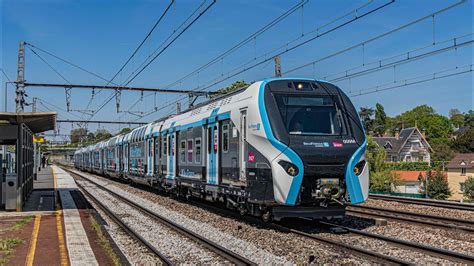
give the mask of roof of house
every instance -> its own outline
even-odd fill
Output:
[[[465,126],[464,126],[460,128],[459,128],[452,133],[455,135],[460,135],[466,132],[471,128],[469,127],[471,126],[467,125]]]
[[[425,178],[426,174],[426,172],[424,171],[403,171],[397,170],[391,172],[397,174],[401,181],[419,181],[419,177]]]
[[[375,137],[373,138],[374,140],[379,146],[384,147],[389,143],[391,147],[392,148],[385,149],[389,151],[399,152],[405,144],[409,138],[415,131],[419,131],[416,127],[412,127],[410,128],[406,128],[400,131],[399,137]],[[431,148],[427,142],[425,143],[427,143],[429,147],[427,148],[431,149]]]
[[[474,153],[466,153],[462,154],[457,154],[447,165],[448,170],[450,168],[474,168]]]

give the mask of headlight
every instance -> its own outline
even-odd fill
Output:
[[[290,162],[282,161],[277,162],[281,165],[290,176],[294,176],[298,175],[299,171],[298,167]]]
[[[367,161],[363,160],[361,161],[355,165],[354,169],[353,170],[356,175],[359,176],[362,172],[366,162]]]

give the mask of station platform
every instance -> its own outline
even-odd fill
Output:
[[[45,168],[38,172],[37,180],[34,181],[34,189],[24,206],[23,212],[10,212],[0,211],[0,242],[9,243],[6,250],[0,250],[0,265],[88,265],[113,264],[104,252],[97,235],[92,225],[92,221],[84,199],[76,204],[78,196],[82,197],[72,176],[60,168],[53,165]]]

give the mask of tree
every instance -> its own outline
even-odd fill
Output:
[[[375,111],[374,110],[373,108],[365,107],[361,107],[359,112],[359,116],[364,126],[365,131],[368,133],[373,131],[373,120],[372,116],[373,116]]]
[[[122,134],[126,134],[130,132],[132,130],[129,128],[122,128],[118,134],[118,135]]]
[[[426,180],[421,180],[423,181],[422,186],[420,189],[420,194],[426,194],[426,184],[427,182],[427,193],[429,198],[441,200],[445,200],[450,197],[452,193],[449,188],[449,185],[442,171],[433,171],[429,170],[427,174]]]
[[[112,135],[105,129],[97,129],[96,133],[95,134],[95,141],[100,141],[105,140],[112,137]]]
[[[469,127],[474,127],[474,112],[473,110],[469,110],[464,116],[464,125],[471,126]]]
[[[452,148],[457,151],[461,153],[470,153],[474,152],[474,128],[470,128],[456,138],[453,142]]]
[[[437,114],[433,108],[427,105],[422,105],[416,107],[411,110],[405,112],[395,117],[395,121],[398,122],[393,126],[398,127],[404,126],[404,128],[417,126],[420,129],[425,130],[428,141],[429,140],[437,139],[442,138],[446,139],[450,138],[453,131],[451,121],[447,117]]]
[[[474,201],[474,177],[471,176],[466,179],[464,187],[464,198],[469,201]]]
[[[375,117],[374,124],[373,128],[375,133],[379,136],[383,136],[386,130],[387,124],[387,116],[384,110],[384,107],[379,103],[376,104]]]
[[[460,128],[464,126],[465,120],[465,116],[462,114],[456,114],[452,116],[451,115],[450,120],[451,122],[455,128]]]
[[[81,141],[81,139],[87,136],[87,129],[83,128],[78,128],[70,131],[70,135],[71,143],[77,143]]]
[[[212,99],[224,94],[226,94],[234,91],[240,88],[241,88],[251,85],[243,80],[240,81],[237,81],[233,83],[229,86],[219,89],[214,93],[216,94],[212,94],[210,98]]]
[[[451,160],[454,156],[454,153],[450,146],[446,143],[441,142],[439,143],[432,143],[430,144],[434,152],[431,156],[431,160],[434,161],[447,161]]]
[[[453,116],[461,114],[460,110],[456,108],[453,108],[449,110],[449,117],[452,118]]]

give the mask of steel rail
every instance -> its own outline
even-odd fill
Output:
[[[440,207],[452,209],[465,210],[470,211],[474,211],[474,204],[471,204],[455,202],[442,201],[429,199],[423,199],[413,198],[401,197],[385,195],[373,194],[369,194],[369,198],[379,200],[393,201],[397,202],[414,204],[421,205],[431,206],[436,207]]]
[[[312,239],[324,244],[334,246],[350,253],[368,258],[385,264],[404,265],[411,265],[411,263],[401,259],[369,250],[347,244],[320,236],[312,234],[291,228],[275,223],[265,223],[261,220],[253,217],[239,215],[239,213],[224,209],[196,200],[186,201],[186,202],[203,209],[210,210],[218,214],[228,216],[252,224],[286,233],[290,233]]]
[[[469,226],[473,221],[467,221],[459,220],[454,218],[422,214],[400,211],[379,208],[366,206],[360,206],[352,205],[346,209],[346,212],[358,215],[372,216],[405,222],[415,223],[424,225],[428,225],[436,227],[467,231],[474,232],[474,227]]]
[[[102,190],[107,192],[129,205],[134,207],[145,213],[154,219],[167,226],[195,241],[201,244],[206,247],[213,252],[221,256],[238,265],[255,265],[257,264],[240,255],[200,235],[195,233],[176,223],[166,218],[147,208],[136,203],[113,191],[91,180],[84,175],[68,169],[63,169],[73,174],[81,177],[85,180],[93,184]]]
[[[116,223],[125,231],[131,236],[139,242],[155,255],[160,258],[165,265],[175,265],[168,258],[159,251],[149,242],[142,237],[134,230],[130,227],[124,222],[106,206],[101,202],[93,195],[89,192],[80,184],[76,182],[77,185],[85,195],[89,198]]]
[[[469,264],[474,261],[474,256],[454,251],[436,247],[429,245],[409,241],[377,234],[356,229],[327,222],[318,222],[322,224],[335,227],[343,228],[351,233],[368,237],[388,242],[410,248],[416,250],[429,253],[434,256],[447,259]]]

